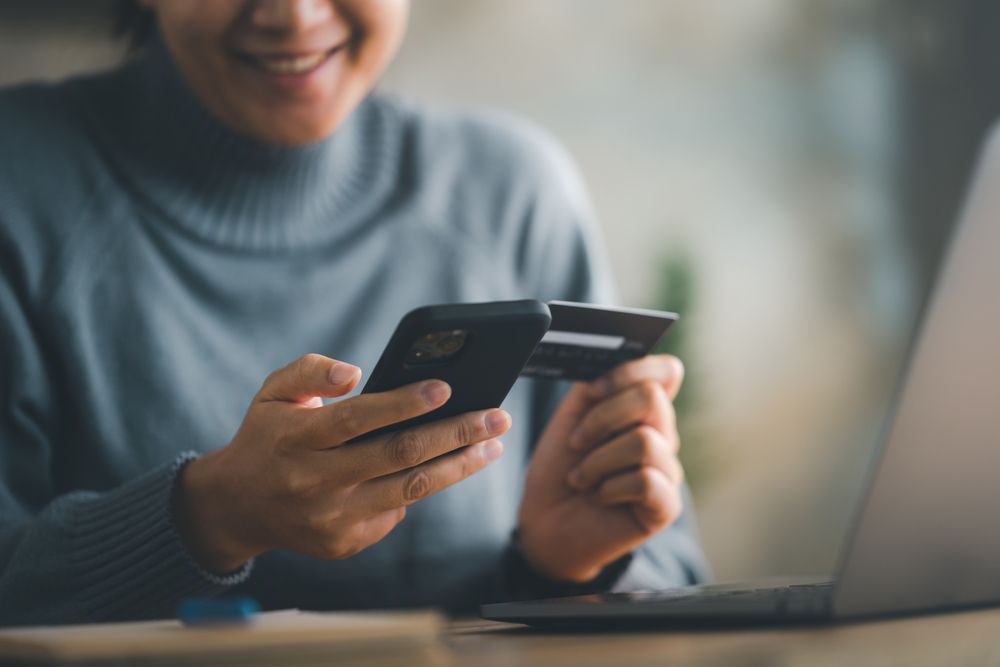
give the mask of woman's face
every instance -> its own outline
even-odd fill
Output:
[[[405,29],[410,0],[142,0],[155,14],[170,53],[184,77],[201,101],[219,118],[236,131],[268,143],[298,145],[316,141],[330,134],[368,93],[397,50]]]

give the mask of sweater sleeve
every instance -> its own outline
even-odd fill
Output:
[[[173,615],[176,604],[182,597],[211,594],[248,577],[250,564],[230,576],[216,577],[201,569],[187,553],[171,523],[170,502],[178,470],[194,455],[180,455],[111,490],[58,490],[52,472],[56,447],[72,447],[72,442],[53,442],[50,434],[60,418],[49,376],[25,302],[19,293],[13,267],[18,263],[11,247],[0,235],[0,625],[43,624],[128,619]]]
[[[545,169],[535,173],[539,186],[527,221],[525,254],[521,261],[528,292],[545,301],[556,299],[572,301],[611,304],[618,300],[593,210],[581,178],[568,155],[549,138],[538,137]],[[503,562],[516,564],[512,567],[505,565],[506,589],[516,597],[540,597],[612,590],[625,592],[646,589],[659,589],[702,582],[710,578],[710,571],[699,545],[691,496],[686,486],[682,491],[686,508],[676,522],[647,541],[633,553],[610,565],[590,586],[572,587],[531,576],[517,575],[524,570],[513,548]],[[533,390],[532,442],[537,440],[568,388],[565,383],[535,380]]]

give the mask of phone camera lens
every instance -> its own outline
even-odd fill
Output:
[[[413,344],[407,355],[406,362],[411,364],[428,363],[439,363],[448,361],[460,352],[464,346],[469,333],[467,330],[446,330],[426,334],[417,339]]]

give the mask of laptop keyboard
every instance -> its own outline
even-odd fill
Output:
[[[618,624],[630,627],[650,622],[660,628],[663,624],[711,623],[810,622],[828,620],[832,614],[833,582],[820,578],[799,576],[767,579],[755,582],[702,585],[647,592],[594,594],[570,597],[490,604],[482,606],[484,618],[541,625]]]
[[[611,593],[598,596],[603,602],[635,604],[646,606],[651,605],[668,612],[681,614],[754,615],[762,613],[783,616],[817,617],[829,614],[833,583],[828,581],[776,586],[767,586],[750,588],[730,585],[709,585],[650,592],[622,593]]]

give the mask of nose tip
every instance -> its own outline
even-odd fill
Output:
[[[251,20],[254,25],[261,28],[292,31],[307,29],[323,23],[330,19],[333,13],[331,0],[257,0],[252,7]]]

